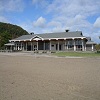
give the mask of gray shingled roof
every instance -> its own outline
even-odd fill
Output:
[[[81,31],[77,31],[75,32],[63,32],[55,33],[51,33],[37,34],[27,35],[23,35],[19,37],[12,40],[12,41],[15,40],[29,40],[36,36],[38,36],[44,39],[48,39],[57,38],[64,38],[77,37],[85,37],[83,36]]]
[[[12,46],[16,45],[12,42],[10,43],[6,43],[5,46]]]
[[[91,37],[86,37],[87,40],[89,40],[85,43],[88,44],[97,44],[95,42],[91,40]]]
[[[82,32],[62,32],[58,33],[53,33],[41,34],[36,34],[39,36],[43,38],[61,38],[74,37],[83,37]]]
[[[87,41],[86,44],[97,44],[93,41]]]

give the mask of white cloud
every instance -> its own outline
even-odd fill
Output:
[[[47,26],[51,28],[53,29],[51,30],[58,31],[64,31],[66,29],[75,30],[73,31],[78,30],[80,30],[84,28],[86,31],[87,26],[89,28],[91,25],[86,19],[84,16],[80,15],[76,15],[75,17],[71,17],[59,16],[52,19],[51,22],[49,22]]]
[[[58,27],[59,26],[60,28],[61,24],[59,21],[52,21],[48,23],[48,27]]]
[[[59,0],[53,0],[55,1],[51,3],[53,4],[50,4],[48,8],[48,12],[52,12],[56,15],[61,15],[72,16],[70,17],[74,16],[73,17],[77,14],[80,14],[88,16],[96,13],[99,11],[100,0],[94,0],[96,1],[92,0],[61,0],[63,1]]]
[[[35,21],[33,22],[33,26],[37,28],[44,28],[46,25],[46,19],[42,17],[40,17]]]
[[[90,36],[94,42],[95,40],[96,43],[100,43],[100,38],[99,40],[100,32],[100,31],[94,31]]]
[[[94,25],[94,27],[99,28],[100,28],[100,17],[98,17],[95,22]]]
[[[8,11],[6,12],[11,11],[23,11],[24,7],[24,3],[23,0],[0,0],[0,12]]]
[[[52,2],[53,3],[49,5],[47,11],[48,9],[48,13],[51,13],[53,15],[53,19],[51,19],[51,23],[53,21],[58,23],[58,21],[62,26],[63,28],[64,26],[71,27],[77,27],[75,26],[81,27],[79,26],[84,27],[89,27],[87,26],[92,24],[86,19],[89,17],[89,16],[100,13],[99,10],[100,0],[95,0],[97,1],[91,0],[92,1],[87,0],[89,1],[85,0],[65,0],[61,1],[59,0],[55,0]],[[60,24],[56,25],[58,26]]]
[[[96,38],[100,35],[99,30],[100,32],[100,29],[96,29],[96,27],[100,27],[100,18],[97,19],[94,24],[89,20],[88,22],[89,17],[97,15],[99,15],[100,13],[99,8],[100,10],[100,0],[69,0],[51,0],[51,2],[48,1],[50,0],[32,0],[34,6],[39,7],[45,8],[45,10],[43,11],[45,14],[47,19],[48,18],[50,19],[48,20],[44,19],[46,18],[41,17],[40,17],[35,21],[33,23],[33,32],[37,33],[58,32],[65,31],[65,29],[69,29],[71,31],[81,30],[82,31],[84,36],[88,36],[92,37],[93,40],[97,42],[100,41],[100,40]],[[47,16],[50,15],[50,17]]]
[[[43,8],[47,6],[48,4],[48,0],[32,0],[33,6],[34,4],[36,8],[41,7],[39,8]]]
[[[7,24],[8,20],[8,19],[3,16],[0,16],[0,22],[6,22]]]
[[[89,1],[85,0],[64,0],[62,1],[58,0],[54,0],[48,7],[48,13],[54,14],[53,15],[53,20],[52,18],[51,22],[53,21],[58,23],[59,22],[61,25],[63,29],[64,25],[66,27],[71,27],[71,29],[73,28],[75,29],[76,27],[81,28],[88,28],[89,26],[89,29],[91,25],[92,27],[91,22],[90,22],[86,19],[92,15],[99,14],[100,14],[99,10],[100,0],[87,0]],[[56,25],[58,26],[60,24]]]
[[[94,24],[93,26],[93,22],[90,21],[93,19],[88,20],[91,16],[100,15],[100,0],[61,0],[63,1],[59,0],[53,0],[52,4],[50,4],[47,8],[47,14],[52,14],[53,16],[51,20],[51,22],[49,22],[49,25],[53,26],[52,31],[53,29],[57,31],[58,29],[58,31],[63,29],[63,32],[68,26],[71,31],[74,30],[74,31],[76,30],[80,30],[82,31],[84,35],[92,37],[94,41],[99,41],[93,36],[98,36],[100,33],[97,31],[100,31],[100,29],[94,29],[97,27],[99,27],[100,28],[100,18],[98,18]],[[56,23],[51,23],[54,22]],[[59,25],[60,23],[60,27]]]
[[[29,19],[28,18],[29,22],[26,20],[20,23],[24,23],[20,25],[29,32],[33,32],[32,31],[36,33],[49,32],[54,32],[65,31],[65,29],[69,29],[71,31],[80,30],[82,31],[84,35],[90,36],[95,40],[94,36],[96,36],[100,35],[100,18],[99,16],[93,24],[93,20],[91,23],[91,19],[88,18],[92,16],[96,16],[100,15],[100,0],[31,0],[33,6],[39,9],[35,9],[33,13],[35,13],[35,10],[40,11],[42,7],[43,8],[41,13],[38,12],[38,16],[37,13],[35,17],[36,19],[39,15],[40,17],[36,20],[35,21],[33,17],[33,19]],[[5,13],[2,12],[9,12],[13,11],[14,12],[19,11],[23,11],[25,4],[24,6],[25,1],[23,0],[0,0],[0,21],[2,21],[7,22],[10,17],[8,14],[6,17],[1,16]],[[29,6],[28,3],[27,6]],[[34,20],[33,22],[31,21]],[[7,17],[8,15],[8,19]],[[45,17],[42,17],[43,16]]]
[[[30,32],[28,33],[34,32],[33,29],[33,25],[30,21],[26,21],[26,22],[19,23],[18,25],[20,26],[28,32]]]

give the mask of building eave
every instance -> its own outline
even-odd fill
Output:
[[[57,40],[64,39],[62,40],[73,39],[86,39],[86,37],[65,37],[63,38],[44,38],[44,40]]]
[[[7,43],[3,45],[7,46],[14,46],[16,44],[12,43]]]
[[[86,37],[66,37],[62,38],[64,37],[60,38],[43,38],[37,35],[36,35],[30,39],[26,39],[18,40],[9,40],[9,42],[16,42],[27,41],[31,41],[36,37],[40,38],[42,40],[61,40],[74,39],[86,39]]]

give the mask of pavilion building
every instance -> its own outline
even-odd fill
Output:
[[[9,39],[10,43],[6,44],[5,44],[7,48],[9,47],[10,49],[15,50],[31,51],[36,51],[37,49],[37,51],[41,50],[50,51],[86,51],[86,46],[87,48],[86,44],[88,39],[86,38],[88,37],[83,36],[82,31],[77,31],[73,32],[65,31],[66,32],[51,33],[37,34],[23,35],[17,38],[10,40]],[[92,49],[94,49],[93,47]]]

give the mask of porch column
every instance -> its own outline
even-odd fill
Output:
[[[15,43],[14,50],[16,50],[16,45]]]
[[[27,50],[27,41],[26,43],[26,52]]]
[[[33,44],[31,40],[31,52],[32,50],[32,44]]]
[[[67,49],[68,51],[68,46],[69,42],[67,39]]]
[[[25,45],[23,41],[23,50],[25,50],[24,45]]]
[[[19,49],[19,42],[18,44],[18,51]]]
[[[74,43],[74,51],[76,51],[76,48],[75,39],[73,39]]]
[[[45,40],[44,42],[44,46],[43,47],[45,51]]]
[[[49,40],[50,42],[49,46],[50,44],[50,52],[51,50],[51,40]]]
[[[82,38],[82,51],[84,51],[84,40]]]
[[[85,52],[86,50],[86,43],[85,45]]]
[[[21,43],[21,51],[22,49],[22,41]]]
[[[59,39],[58,41],[58,52],[59,50]]]
[[[92,45],[92,52],[94,48],[93,45],[92,43]]]
[[[65,51],[66,49],[67,43],[66,42],[66,38],[65,40]]]
[[[17,45],[16,43],[15,50],[17,50]]]
[[[37,51],[38,49],[38,39],[37,41]]]
[[[11,52],[12,50],[12,44],[11,46]]]

